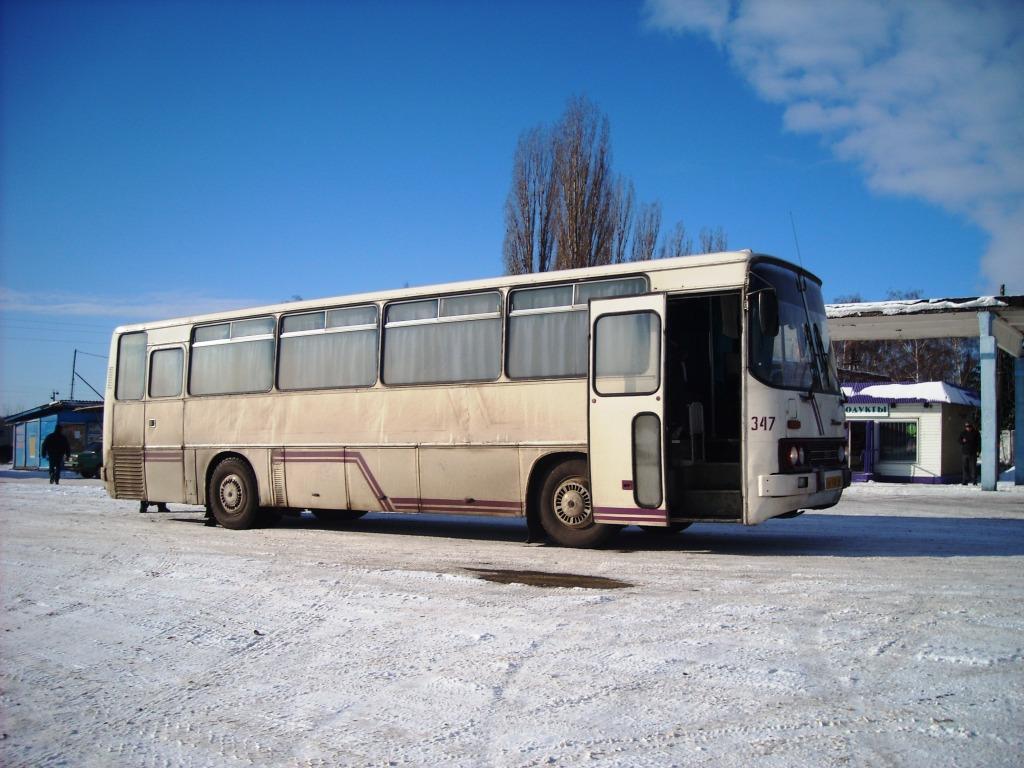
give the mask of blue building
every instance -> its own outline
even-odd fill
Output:
[[[13,465],[15,469],[48,469],[49,463],[40,450],[43,441],[60,423],[69,441],[73,455],[95,442],[102,442],[103,402],[99,401],[68,400],[52,402],[26,411],[8,416],[4,419],[5,423],[13,427]]]

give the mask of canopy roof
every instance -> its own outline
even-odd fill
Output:
[[[1024,296],[983,296],[964,298],[893,300],[880,302],[832,304],[826,306],[830,337],[835,341],[858,340],[909,339],[955,337],[975,337],[979,335],[978,312],[990,312],[993,316],[993,334],[1000,348],[1015,357],[1021,357],[1024,340]]]
[[[934,381],[908,384],[899,384],[895,383],[879,384],[864,383],[843,387],[843,392],[851,403],[887,402],[918,402],[947,403],[980,407],[981,401],[976,393],[944,382]]]
[[[93,410],[102,408],[104,401],[86,400],[57,400],[25,411],[0,418],[4,423],[11,424],[69,410],[74,411]]]

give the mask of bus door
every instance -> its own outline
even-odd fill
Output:
[[[184,360],[184,351],[181,346],[153,349],[149,358],[149,390],[145,405],[144,452],[146,499],[155,502],[184,501],[184,457],[183,434],[184,404],[182,396]]]
[[[590,371],[588,392],[589,470],[595,522],[610,524],[668,526],[665,488],[664,403],[664,331],[667,299],[663,293],[639,296],[593,299],[590,303]]]

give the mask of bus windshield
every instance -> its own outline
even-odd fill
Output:
[[[829,335],[820,283],[780,265],[761,262],[752,267],[750,314],[750,370],[757,379],[774,387],[838,394],[839,386]],[[757,294],[762,291],[774,291],[778,301],[778,332],[770,336],[762,329]]]

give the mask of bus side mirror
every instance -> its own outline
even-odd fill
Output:
[[[776,337],[779,331],[779,308],[777,294],[772,290],[763,290],[758,293],[758,316],[760,328],[763,335],[767,337]]]

